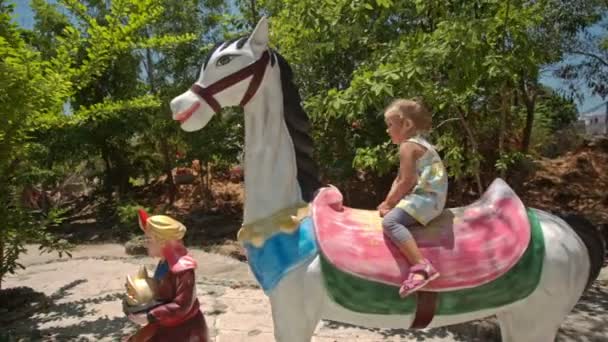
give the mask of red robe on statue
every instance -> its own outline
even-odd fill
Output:
[[[135,342],[163,342],[167,341],[174,342],[205,342],[209,340],[208,331],[204,317],[200,309],[200,305],[196,295],[196,286],[194,269],[196,268],[196,263],[192,257],[187,255],[187,251],[182,244],[165,247],[163,253],[168,266],[168,271],[159,280],[157,299],[165,303],[148,311],[147,317],[150,323],[142,328],[128,340]]]

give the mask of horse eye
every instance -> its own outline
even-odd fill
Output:
[[[218,66],[222,66],[227,64],[230,63],[233,57],[233,56],[228,55],[224,55],[217,60],[216,65]]]

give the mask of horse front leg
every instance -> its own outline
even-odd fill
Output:
[[[315,282],[319,280],[307,271],[308,267],[307,263],[298,267],[285,276],[276,287],[269,294],[272,312],[275,340],[278,342],[310,342],[320,318],[322,300],[321,293],[315,290],[319,286],[313,286],[310,282]]]

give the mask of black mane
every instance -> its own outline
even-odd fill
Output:
[[[281,85],[283,94],[284,114],[284,118],[293,143],[296,157],[297,171],[297,177],[301,190],[303,199],[307,202],[312,201],[315,193],[321,186],[318,174],[318,169],[313,157],[313,141],[310,134],[311,126],[309,119],[301,104],[301,99],[298,89],[293,81],[293,73],[291,68],[285,59],[275,51],[271,51],[273,55],[276,55],[281,73]]]

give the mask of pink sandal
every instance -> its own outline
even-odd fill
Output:
[[[429,261],[425,259],[423,263],[416,264],[409,269],[408,277],[403,283],[399,291],[399,295],[403,298],[422,288],[435,279],[440,275],[438,271],[431,265]],[[414,275],[421,274],[426,278],[422,279],[414,279]]]

